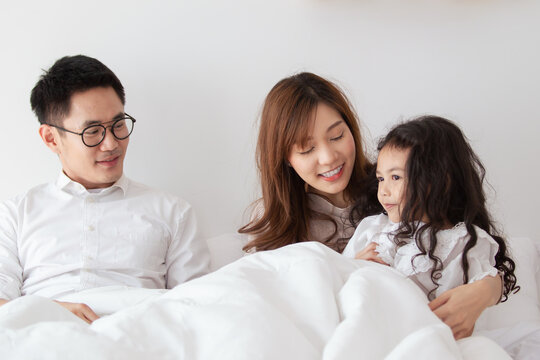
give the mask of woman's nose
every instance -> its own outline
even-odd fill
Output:
[[[334,164],[337,157],[337,151],[331,146],[326,145],[321,147],[319,155],[319,163],[322,165],[330,165]]]

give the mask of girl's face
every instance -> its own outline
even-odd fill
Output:
[[[317,107],[308,140],[304,147],[296,143],[290,150],[288,158],[289,162],[296,172],[309,186],[309,191],[325,196],[335,205],[339,207],[346,207],[349,203],[344,197],[344,191],[348,184],[353,170],[355,160],[356,150],[354,139],[346,123],[337,111],[324,103],[320,103]]]
[[[401,212],[405,204],[404,199],[406,184],[406,166],[410,151],[410,149],[401,149],[391,146],[384,146],[379,153],[377,163],[376,174],[378,181],[378,200],[384,208],[392,222],[397,223],[401,221]]]

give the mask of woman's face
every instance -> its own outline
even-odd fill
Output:
[[[325,196],[335,205],[339,207],[346,207],[349,203],[344,197],[344,191],[348,184],[353,170],[356,152],[354,139],[346,123],[337,111],[324,103],[320,103],[316,108],[307,143],[303,148],[300,144],[294,144],[290,151],[288,159],[291,165],[297,173],[309,186],[309,191]]]

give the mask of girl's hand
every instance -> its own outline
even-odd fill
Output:
[[[356,254],[355,259],[358,259],[367,260],[379,263],[385,265],[389,265],[386,263],[380,258],[377,256],[379,255],[376,249],[377,244],[373,242],[368,244],[365,248]]]
[[[448,290],[429,303],[430,309],[445,323],[450,327],[456,340],[470,336],[473,332],[475,323],[478,318],[485,309],[490,306],[496,304],[502,291],[500,276],[498,275],[494,277],[489,276],[469,284],[462,285],[453,289]]]

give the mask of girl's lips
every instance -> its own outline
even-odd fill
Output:
[[[396,204],[384,204],[385,209],[389,210],[393,208],[395,205]]]

